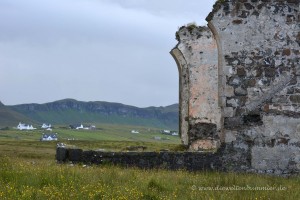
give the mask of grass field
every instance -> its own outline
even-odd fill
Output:
[[[81,164],[57,164],[54,159],[56,142],[38,142],[41,133],[39,130],[28,132],[22,132],[14,130],[0,131],[0,199],[56,199],[142,199],[146,200],[167,199],[280,199],[300,199],[300,177],[294,177],[286,178],[252,174],[244,174],[213,172],[197,172],[157,170],[144,170],[132,168],[123,168],[109,165],[95,166],[88,166]],[[96,149],[100,148],[113,151],[122,151],[128,146],[142,145],[147,147],[149,151],[156,151],[162,149],[176,150],[180,146],[178,138],[156,141],[151,138],[159,133],[155,130],[141,127],[127,127],[105,125],[101,130],[93,132],[83,131],[72,131],[65,129],[56,129],[62,141],[71,145],[75,145],[84,149]],[[140,133],[136,138],[132,138],[131,129],[139,129]],[[77,140],[67,141],[67,137],[73,137]]]
[[[180,140],[178,136],[161,135],[160,131],[162,130],[155,128],[151,128],[135,126],[118,125],[110,124],[102,124],[95,130],[73,130],[66,127],[58,126],[51,131],[54,133],[58,133],[58,137],[59,141],[78,140],[84,140],[93,141],[97,140],[118,141],[134,141],[153,142],[175,144],[179,144]],[[23,140],[38,141],[41,137],[42,133],[50,133],[49,131],[41,130],[22,131],[14,129],[7,130],[0,130],[0,140]],[[138,130],[140,133],[131,133],[131,130]],[[155,136],[161,137],[161,140],[154,140]]]

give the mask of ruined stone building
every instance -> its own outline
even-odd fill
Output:
[[[212,170],[254,172],[282,175],[288,175],[300,172],[300,12],[299,0],[220,0],[215,3],[213,11],[207,16],[208,27],[198,27],[193,24],[181,27],[176,34],[178,45],[170,51],[178,66],[180,91],[180,131],[183,144],[187,145],[190,151],[186,152],[111,152],[91,151],[62,147],[58,147],[56,156],[57,162],[80,162],[90,164],[110,163],[145,168],[157,168],[199,170]],[[201,151],[209,149],[217,151]]]
[[[299,0],[220,0],[215,3],[213,10],[207,17],[208,27],[198,27],[193,24],[181,27],[176,34],[178,44],[171,52],[178,66],[179,71],[180,99],[180,131],[183,144],[188,145],[191,150],[216,149],[224,148],[224,166],[229,169],[250,169],[279,173],[298,172],[300,168],[300,33],[300,12]]]

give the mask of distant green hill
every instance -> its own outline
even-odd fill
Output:
[[[102,102],[101,101],[87,102],[78,101],[73,99],[65,99],[63,100],[42,104],[24,104],[12,106],[8,106],[8,108],[25,116],[37,122],[41,123],[62,124],[85,123],[93,123],[97,124],[101,123],[122,124],[144,126],[163,128],[178,130],[178,104],[174,104],[166,107],[155,107],[139,108],[118,103]]]
[[[31,119],[11,109],[0,102],[0,128],[3,128],[9,126],[17,126],[19,122],[25,122],[25,121],[29,123],[34,123],[34,120]]]

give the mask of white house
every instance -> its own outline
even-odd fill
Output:
[[[35,128],[31,125],[24,124],[20,122],[17,127],[17,129],[22,130],[32,130],[37,129]]]
[[[172,134],[170,135],[175,136],[179,136],[178,132],[172,132]]]
[[[79,129],[83,129],[84,128],[82,124],[81,125],[76,127],[77,131]]]
[[[41,128],[46,129],[51,128],[51,124],[49,124],[43,123],[41,127]]]
[[[47,134],[43,133],[41,139],[39,140],[44,141],[57,141],[58,140],[57,137],[57,133],[51,134]]]
[[[134,130],[132,130],[131,133],[138,134],[139,132],[140,131]]]

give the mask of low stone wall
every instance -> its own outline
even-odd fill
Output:
[[[281,155],[288,151],[281,145],[277,145],[273,148],[261,147],[264,148],[263,155],[251,141],[245,142],[244,138],[237,138],[234,142],[221,145],[221,146],[216,153],[208,152],[108,152],[94,151],[90,150],[86,151],[76,148],[58,147],[56,151],[56,160],[60,163],[67,163],[65,162],[88,164],[86,165],[96,164],[94,165],[109,164],[127,167],[136,167],[144,169],[164,169],[177,170],[181,169],[191,171],[199,171],[203,170],[208,171],[212,170],[217,171],[226,171],[237,172],[256,173],[283,176],[289,176],[295,174],[299,174],[299,168],[298,161],[295,157],[292,150],[288,149],[291,155],[287,157]],[[271,150],[273,154],[275,149],[278,156],[270,158],[269,155]]]
[[[146,169],[160,168],[167,169],[175,170],[182,169],[190,171],[205,170],[222,170],[222,168],[219,151],[215,153],[203,152],[111,152],[89,151],[84,151],[81,149],[68,148],[62,147],[58,147],[56,154],[56,160],[61,163],[68,162],[76,163],[93,164],[99,165],[109,163],[114,165],[118,165],[128,167],[136,167]]]

